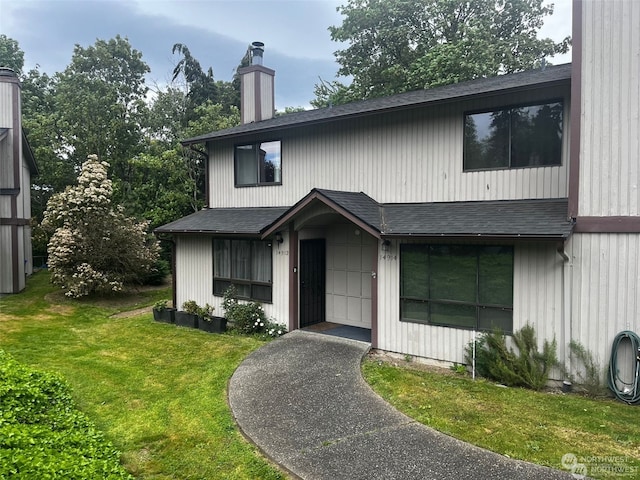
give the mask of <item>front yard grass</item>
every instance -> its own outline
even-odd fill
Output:
[[[68,300],[50,285],[45,271],[31,277],[25,292],[0,299],[0,347],[21,362],[41,370],[60,372],[73,388],[73,399],[122,454],[123,465],[139,479],[277,479],[285,476],[260,456],[257,449],[244,440],[237,429],[226,401],[226,383],[242,359],[265,342],[254,337],[211,334],[154,322],[149,312],[122,317],[114,314],[136,310],[170,296],[169,289],[141,291],[134,294],[84,300]],[[416,368],[410,363],[395,366],[371,357],[362,364],[364,377],[383,398],[414,419],[447,434],[501,454],[563,470],[562,456],[572,454],[586,465],[590,477],[597,478],[640,478],[640,409],[611,400],[596,400],[577,396],[499,387],[490,382]]]
[[[74,400],[122,454],[122,463],[133,476],[146,479],[210,479],[219,478],[252,479],[258,478],[273,479],[284,478],[283,474],[260,456],[256,448],[244,440],[236,427],[226,400],[227,381],[244,357],[265,342],[256,338],[225,334],[217,335],[153,322],[151,312],[128,317],[111,316],[117,313],[151,305],[159,299],[170,297],[169,289],[142,291],[135,294],[85,300],[72,300],[64,297],[49,284],[46,271],[32,276],[24,293],[0,298],[0,346],[18,361],[41,370],[60,372],[72,387]]]
[[[562,457],[566,454],[574,454],[578,463],[584,463],[591,478],[640,478],[640,407],[627,405],[610,399],[593,399],[573,394],[537,392],[520,388],[505,388],[488,381],[425,369],[399,362],[395,365],[371,355],[362,365],[364,377],[376,392],[401,411],[419,422],[459,439],[507,456],[563,470],[572,461],[572,457]]]

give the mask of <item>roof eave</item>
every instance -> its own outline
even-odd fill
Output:
[[[546,235],[536,234],[488,234],[466,233],[442,233],[438,234],[424,233],[383,233],[379,238],[386,239],[419,238],[422,239],[472,239],[495,240],[512,240],[535,241],[564,241],[568,239],[571,233],[553,234]]]
[[[451,103],[472,98],[483,98],[510,93],[535,90],[568,84],[571,79],[563,77],[542,82],[503,88],[497,88],[482,92],[477,92],[455,95],[445,98],[400,105],[393,105],[370,110],[350,113],[298,122],[290,124],[268,126],[264,128],[257,128],[253,130],[236,132],[235,130],[225,134],[223,130],[204,136],[194,137],[180,142],[184,147],[208,142],[253,135],[299,128],[333,122],[393,112],[410,110],[447,103]],[[274,119],[262,121],[269,122]],[[263,122],[256,122],[257,125]]]
[[[31,175],[36,176],[39,174],[33,151],[29,143],[26,135],[23,128],[22,133],[22,139],[23,155],[27,158],[27,162],[28,162]]]
[[[239,235],[255,237],[260,237],[260,232],[226,231],[228,230],[202,230],[170,229],[166,229],[158,228],[153,231],[155,235],[156,234],[183,235]]]

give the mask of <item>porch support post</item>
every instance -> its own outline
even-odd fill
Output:
[[[372,249],[372,267],[371,290],[371,348],[378,348],[378,262],[379,256],[378,251],[380,247],[380,242],[376,240],[376,247]]]
[[[298,271],[298,233],[294,227],[294,223],[290,221],[289,228],[289,312],[288,330],[291,331],[298,329],[299,326],[298,315],[299,310],[298,305],[299,300]]]

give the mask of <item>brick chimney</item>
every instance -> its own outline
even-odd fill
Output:
[[[251,53],[251,65],[238,70],[241,80],[241,123],[244,124],[262,121],[273,118],[275,113],[274,84],[275,71],[263,66],[264,43],[260,42],[253,42],[250,47]]]

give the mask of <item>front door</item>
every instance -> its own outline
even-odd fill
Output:
[[[300,329],[304,327],[325,321],[325,307],[326,303],[325,294],[325,254],[326,248],[324,239],[315,239],[311,240],[300,240]]]

